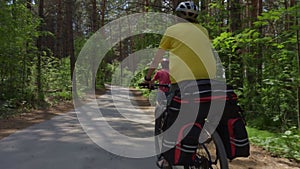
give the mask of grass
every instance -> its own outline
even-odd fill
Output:
[[[260,130],[253,128],[247,127],[248,134],[250,139],[251,143],[262,147],[271,153],[272,155],[280,157],[285,157],[291,159],[293,159],[299,162],[300,162],[300,134],[299,130],[295,127],[290,129],[283,133],[274,133],[267,131]]]

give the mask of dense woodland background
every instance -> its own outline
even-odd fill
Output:
[[[174,8],[181,1],[155,0],[54,0],[49,1],[41,0],[0,0],[0,117],[9,117],[18,110],[24,111],[31,108],[39,108],[63,100],[71,99],[72,79],[72,74],[78,54],[88,38],[100,28],[109,22],[126,15],[141,12],[162,12],[172,14]],[[300,19],[300,1],[294,0],[198,0],[201,11],[198,19],[202,25],[208,29],[214,46],[218,52],[226,71],[226,80],[236,88],[249,125],[258,129],[264,129],[279,132],[283,132],[289,129],[299,128],[299,63],[300,47],[299,43]],[[96,82],[97,89],[103,87],[104,83],[110,82],[112,73],[120,62],[131,53],[150,47],[157,46],[161,37],[157,35],[147,35],[142,37],[133,37],[122,41],[107,54],[98,71]],[[140,75],[136,77],[141,79],[144,75]]]

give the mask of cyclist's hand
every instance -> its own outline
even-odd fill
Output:
[[[153,82],[151,81],[144,81],[144,84],[147,85],[148,89],[151,89],[152,87]]]
[[[141,83],[141,86],[144,86],[144,88],[149,88],[147,89],[152,90],[154,86],[154,82],[150,81],[143,81],[145,82]]]
[[[153,89],[154,87],[154,81],[148,81],[149,86],[148,87],[149,89]]]

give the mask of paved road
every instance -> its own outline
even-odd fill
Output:
[[[155,157],[149,156],[154,150],[152,138],[153,124],[152,113],[145,111],[134,111],[134,106],[129,106],[128,101],[133,102],[131,96],[126,92],[117,92],[124,89],[110,92],[95,100],[100,106],[98,107],[94,104],[88,104],[79,108],[75,112],[71,112],[57,116],[50,120],[27,128],[0,140],[0,169],[155,169]],[[133,138],[134,142],[122,142],[122,137]],[[106,130],[107,124],[112,129],[118,132],[110,132]],[[101,110],[102,117],[99,116],[99,112],[92,112],[98,109]],[[142,145],[149,142],[148,147]],[[143,158],[138,158],[139,153]],[[121,156],[117,154],[121,151]],[[138,157],[133,157],[133,153]],[[100,146],[105,143],[107,145]],[[130,118],[134,120],[127,120]],[[109,148],[116,148],[112,150]],[[87,133],[92,137],[90,138]],[[83,112],[75,113],[79,111]],[[95,134],[96,131],[100,131]]]

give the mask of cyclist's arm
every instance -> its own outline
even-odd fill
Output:
[[[151,76],[152,74],[158,66],[164,55],[166,51],[163,49],[158,49],[158,50],[150,66],[150,68],[149,68],[147,73],[146,76],[147,79],[151,79]]]

